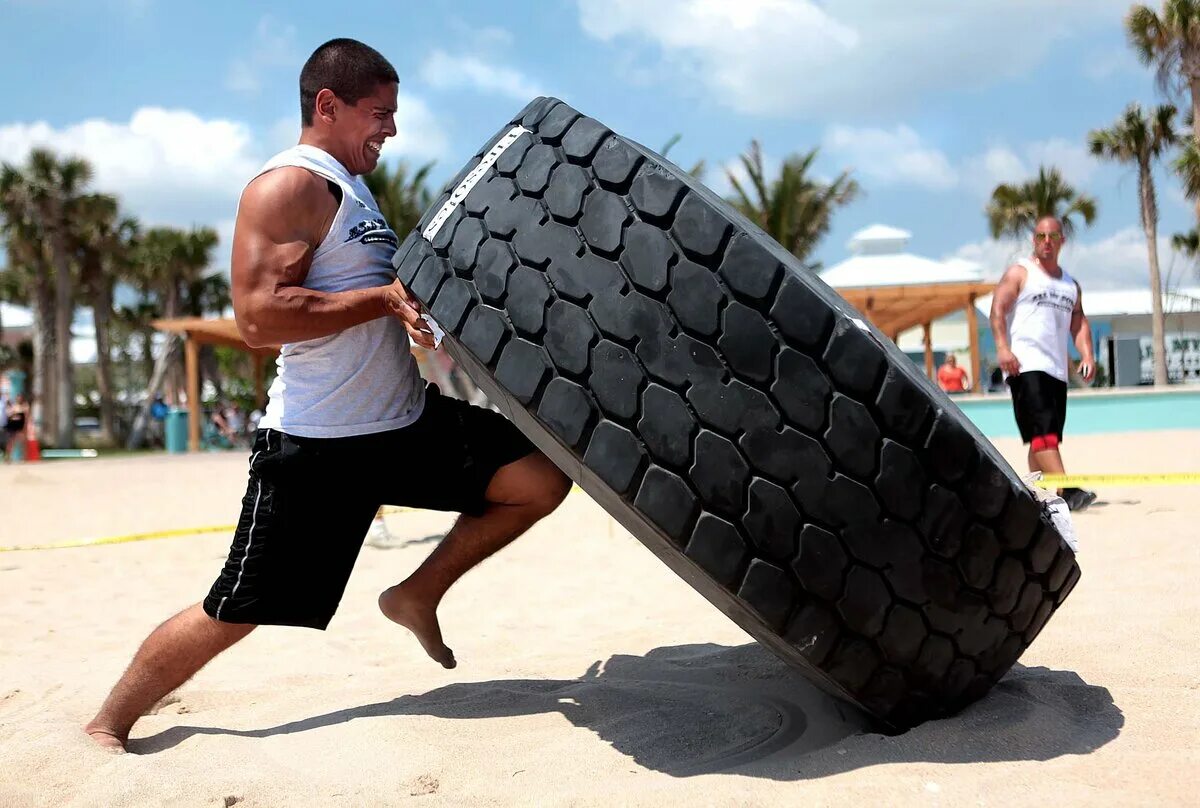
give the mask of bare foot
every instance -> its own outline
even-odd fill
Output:
[[[115,753],[125,753],[125,740],[111,730],[89,725],[83,729],[97,744],[108,751]]]
[[[444,644],[435,610],[429,608],[403,590],[402,584],[387,588],[379,597],[378,604],[383,614],[394,622],[408,629],[414,634],[430,657],[447,669],[453,669],[457,664],[452,651]]]

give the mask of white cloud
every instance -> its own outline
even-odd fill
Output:
[[[623,36],[657,43],[668,62],[686,78],[696,78],[718,93],[723,102],[743,113],[778,113],[813,95],[812,87],[825,81],[812,82],[805,79],[816,67],[847,58],[860,44],[860,36],[813,3],[778,0],[742,0],[738,4],[696,0],[661,0],[652,4],[634,0],[578,0],[582,27],[590,35],[606,42]]]
[[[1033,174],[1040,165],[1054,166],[1060,169],[1067,181],[1077,185],[1086,184],[1100,166],[1099,162],[1089,153],[1082,141],[1078,143],[1061,138],[1054,138],[1044,141],[1036,141],[1027,145],[1025,151]]]
[[[257,24],[252,44],[246,50],[246,55],[231,62],[226,75],[226,87],[233,91],[249,95],[256,95],[262,89],[262,73],[277,67],[298,67],[301,59],[296,43],[296,29],[294,25],[282,23],[270,15],[264,15]]]
[[[123,209],[138,218],[144,225],[217,226],[223,241],[213,253],[215,268],[228,266],[230,223],[242,188],[257,173],[264,157],[248,124],[224,119],[204,119],[190,111],[147,107],[137,110],[126,123],[93,118],[57,129],[44,122],[0,125],[0,161],[15,164],[23,163],[32,147],[48,147],[63,155],[84,157],[94,168],[94,189],[119,196]]]
[[[919,134],[907,125],[900,124],[891,129],[837,125],[827,129],[821,142],[824,152],[853,172],[868,185],[898,185],[940,191],[962,188],[984,198],[988,197],[997,184],[1022,182],[1033,177],[1041,165],[1060,168],[1067,181],[1079,188],[1085,187],[1100,165],[1082,145],[1060,138],[1029,142],[1019,146],[1019,151],[1002,144],[992,146],[983,152],[955,160],[923,140]]]
[[[692,84],[738,112],[791,117],[837,112],[874,113],[885,107],[901,108],[925,90],[944,88],[949,80],[958,89],[984,86],[1029,72],[1053,54],[1054,44],[1100,23],[1108,25],[1127,10],[1128,0],[1057,0],[1053,14],[1047,14],[1044,0],[924,0],[916,10],[912,4],[859,0],[819,3],[814,0],[742,0],[736,3],[713,0],[577,0],[582,28],[592,37],[608,42],[619,40],[652,47],[681,82]],[[953,76],[947,76],[946,65],[954,65]]]
[[[441,90],[466,88],[489,94],[497,93],[525,102],[545,93],[540,87],[517,70],[497,63],[492,63],[475,56],[463,54],[452,55],[441,49],[432,52],[423,63],[420,70],[421,79],[431,87]]]
[[[94,118],[56,128],[44,122],[0,124],[0,162],[21,164],[34,146],[48,147],[62,155],[85,157],[95,170],[92,188],[119,196],[123,209],[146,225],[216,226],[222,242],[214,253],[214,268],[228,267],[233,218],[242,188],[256,175],[267,157],[297,142],[299,122],[281,120],[268,127],[261,137],[246,123],[225,119],[205,119],[188,110],[144,107],[123,122]],[[445,156],[448,140],[440,124],[422,100],[401,93],[397,117],[398,135],[386,141],[385,156],[427,160]]]
[[[1018,184],[1034,178],[1040,166],[1055,167],[1062,172],[1064,179],[1082,192],[1101,165],[1088,152],[1085,146],[1059,137],[1046,140],[1027,143],[1020,147],[1020,153],[1005,145],[994,145],[982,153],[968,157],[963,161],[961,174],[963,186],[986,200],[997,185],[1003,183]]]
[[[292,116],[286,116],[278,119],[266,129],[265,141],[267,145],[267,150],[272,153],[277,153],[297,144],[301,128],[299,114]]]
[[[1060,259],[1063,266],[1080,281],[1085,293],[1090,289],[1146,288],[1149,284],[1147,242],[1140,227],[1128,227],[1102,238],[1092,240],[1077,231],[1075,238],[1067,241]],[[971,260],[984,267],[985,276],[994,280],[1017,259],[1032,253],[1032,245],[1027,241],[988,239],[963,245],[947,257]],[[1160,267],[1165,280],[1170,271],[1174,257],[1168,237],[1160,236],[1158,246]]]
[[[238,192],[262,163],[255,151],[253,133],[245,123],[222,119],[203,119],[191,111],[146,107],[137,110],[127,123],[94,118],[57,129],[44,122],[0,125],[0,159],[12,163],[23,161],[34,146],[47,146],[62,154],[74,154],[88,159],[95,171],[94,185],[100,190],[119,193],[126,204],[137,213],[158,220],[169,220],[182,209],[195,209],[197,200],[236,200]]]
[[[1030,251],[1023,242],[1008,239],[1001,241],[985,239],[961,246],[951,254],[943,256],[943,260],[959,259],[971,262],[983,268],[984,278],[993,281],[998,280],[1006,268]]]
[[[399,93],[396,116],[397,134],[385,142],[383,152],[384,157],[406,157],[422,160],[432,160],[444,157],[448,150],[448,138],[442,126],[427,105],[422,99],[403,93]]]
[[[908,126],[900,125],[891,130],[875,128],[857,128],[845,126],[834,126],[826,131],[823,142],[824,148],[862,178],[884,185],[908,185],[943,191],[958,185],[958,172],[942,152],[924,144],[918,134]]]
[[[1028,176],[1028,170],[1023,160],[1007,146],[993,146],[981,154],[967,158],[964,162],[963,180],[966,185],[981,196],[989,196],[997,184],[1017,182]]]

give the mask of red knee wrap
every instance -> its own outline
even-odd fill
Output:
[[[1044,451],[1058,448],[1059,444],[1059,440],[1057,434],[1049,434],[1033,437],[1031,443],[1031,448],[1035,451]]]

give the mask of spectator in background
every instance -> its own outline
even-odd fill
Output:
[[[7,410],[9,399],[7,384],[2,374],[0,376],[0,430],[3,430],[7,417]],[[4,438],[0,438],[0,452],[7,460],[7,436],[5,432]]]
[[[1012,392],[1014,413],[1023,441],[1030,446],[1028,455],[1029,469],[1051,475],[1066,474],[1060,451],[1067,409],[1070,343],[1074,343],[1082,358],[1076,369],[1086,385],[1094,379],[1095,367],[1090,326],[1083,309],[1081,286],[1057,261],[1065,239],[1060,220],[1050,215],[1037,220],[1033,237],[1033,256],[1021,259],[1006,270],[994,292],[990,318],[999,361]],[[1083,511],[1097,498],[1095,492],[1075,487],[1058,489],[1071,511]]]
[[[150,421],[151,442],[156,445],[165,446],[165,420],[169,410],[162,394],[155,394],[150,410],[151,422]]]
[[[958,367],[956,355],[951,353],[946,356],[944,364],[937,370],[937,378],[940,388],[950,394],[966,392],[970,387],[968,375],[965,369]]]
[[[238,447],[245,445],[246,441],[245,426],[245,419],[239,406],[235,403],[227,402],[223,409],[223,415],[227,431],[226,435],[233,446]]]
[[[258,408],[254,408],[250,413],[247,420],[247,432],[250,438],[252,439],[258,428],[259,422],[263,416],[263,411]]]
[[[4,428],[5,450],[5,463],[10,462],[15,452],[19,449],[23,457],[26,440],[29,408],[27,400],[24,394],[20,394],[13,399],[9,401],[5,409],[5,424]]]

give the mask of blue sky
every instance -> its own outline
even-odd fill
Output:
[[[623,134],[658,150],[675,132],[683,136],[670,157],[684,166],[704,157],[709,185],[726,192],[723,170],[757,137],[771,165],[788,154],[821,146],[818,172],[827,177],[850,168],[867,195],[839,213],[818,255],[828,265],[842,259],[850,233],[872,223],[885,223],[913,231],[912,251],[936,258],[958,256],[980,261],[995,275],[1020,246],[989,241],[982,209],[996,182],[1026,180],[1041,163],[1057,165],[1077,187],[1099,198],[1097,226],[1080,233],[1063,260],[1088,288],[1145,285],[1145,246],[1138,221],[1136,177],[1130,168],[1095,163],[1085,152],[1086,132],[1111,123],[1129,101],[1160,102],[1151,71],[1136,63],[1123,37],[1124,0],[947,0],[814,2],[810,0],[622,0],[384,3],[169,3],[164,0],[0,0],[0,75],[5,76],[5,104],[0,113],[0,161],[19,162],[33,145],[46,144],[88,157],[97,167],[97,188],[117,193],[144,223],[210,224],[228,237],[240,188],[268,156],[294,141],[298,130],[297,74],[311,49],[334,35],[361,38],[391,58],[401,77],[400,134],[388,145],[388,159],[435,160],[434,178],[443,182],[508,118],[536,93],[555,94]],[[1163,239],[1190,226],[1192,214],[1172,175],[1158,172]],[[1164,253],[1163,266],[1186,283],[1190,270]],[[216,261],[227,265],[227,246]]]

